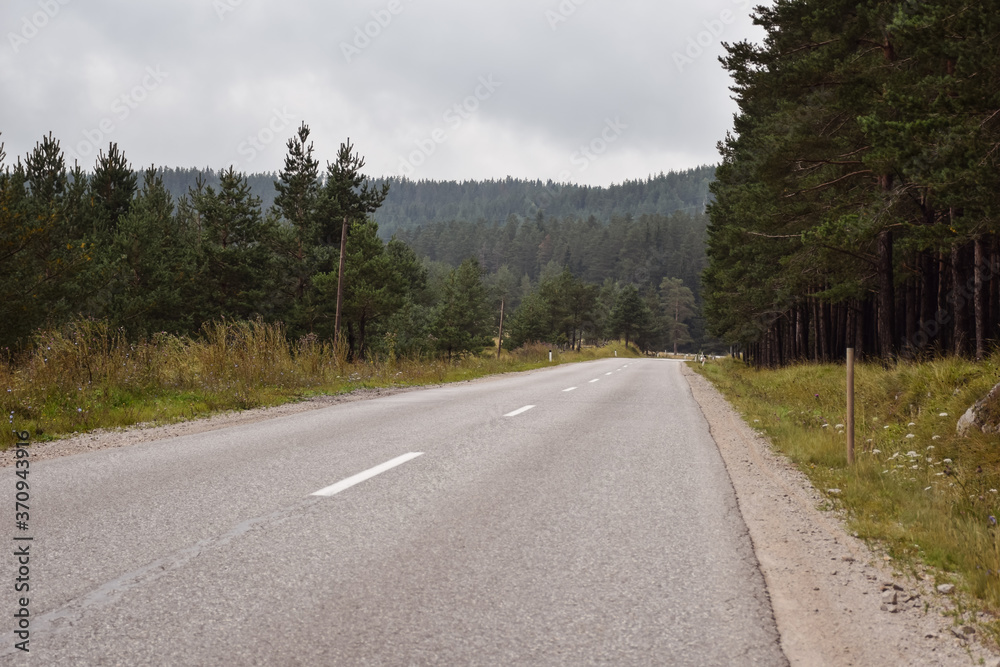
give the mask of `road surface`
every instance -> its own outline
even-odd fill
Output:
[[[723,462],[676,361],[611,359],[355,402],[223,430],[35,463],[31,468],[31,510],[30,655],[13,649],[15,557],[5,558],[7,624],[0,662],[15,664],[200,665],[786,665],[764,583]],[[16,530],[11,506],[0,531],[10,546]],[[1,486],[13,494],[14,468],[3,468]]]

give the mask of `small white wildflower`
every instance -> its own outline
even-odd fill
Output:
[[[873,451],[872,449],[872,454],[881,454],[881,450],[875,449]],[[870,443],[870,440],[869,441]]]
[[[913,422],[909,422],[911,423],[908,423],[908,427],[913,427],[917,425]]]
[[[931,490],[932,487],[929,486],[925,488],[924,491],[927,491]]]
[[[934,475],[939,477],[941,476],[943,476],[946,474],[943,472],[939,472]]]
[[[886,425],[882,427],[885,429],[889,429],[890,427],[890,425]]]
[[[951,464],[952,462],[953,461],[949,458],[945,458],[944,460],[943,458],[943,463],[947,464]]]
[[[935,441],[938,440],[942,437],[938,435],[933,435],[931,439]]]
[[[946,412],[941,412],[943,413],[939,413],[939,417],[947,417],[950,415]]]
[[[828,428],[829,426],[829,424],[824,424],[823,423],[822,428]]]
[[[907,452],[907,456],[913,458],[915,458],[919,456],[916,452],[911,450],[912,451]]]
[[[885,474],[889,473],[889,470],[885,470],[881,472],[883,473],[881,474]]]
[[[998,490],[996,489],[990,489],[989,492],[994,494],[998,493]]]
[[[933,445],[931,446],[926,447],[926,450],[932,450],[936,448]]]
[[[842,424],[837,424],[836,423],[835,428],[840,429],[842,429],[846,427]]]
[[[919,465],[914,465],[910,467],[912,468],[910,469],[919,469]]]
[[[915,435],[911,433],[912,434],[907,434],[906,437],[907,439],[911,439],[916,437]]]

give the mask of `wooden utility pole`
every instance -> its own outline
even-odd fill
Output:
[[[497,359],[499,359],[501,354],[502,344],[503,329],[504,313],[504,299],[502,298],[501,302],[500,319],[498,339]]]
[[[339,341],[340,324],[343,294],[346,246],[348,223],[348,218],[345,214],[343,221],[340,249],[337,297],[336,305],[335,326],[334,337],[335,341]]]
[[[847,424],[847,460],[849,465],[853,465],[855,460],[855,412],[854,399],[855,352],[854,348],[847,348],[847,414],[846,418]]]

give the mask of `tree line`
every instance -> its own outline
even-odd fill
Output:
[[[211,183],[200,177],[180,197],[174,197],[164,183],[172,172],[151,167],[137,174],[115,143],[99,153],[92,171],[67,166],[58,141],[48,134],[27,155],[8,166],[0,143],[0,281],[4,286],[0,346],[13,352],[31,343],[34,332],[84,318],[103,319],[136,339],[160,334],[194,335],[214,321],[257,319],[282,323],[290,337],[332,341],[339,334],[353,358],[438,355],[452,357],[496,345],[501,307],[507,310],[506,347],[535,342],[574,346],[621,336],[646,349],[691,342],[696,299],[684,280],[667,275],[669,262],[653,251],[641,257],[626,248],[666,247],[670,238],[696,247],[697,225],[690,216],[624,218],[600,230],[590,221],[546,221],[543,216],[493,229],[500,234],[512,232],[532,254],[525,265],[501,253],[483,257],[475,244],[451,248],[445,262],[413,250],[420,233],[409,242],[396,236],[384,241],[374,215],[386,201],[393,184],[363,175],[364,161],[349,142],[341,145],[335,160],[321,169],[305,123],[288,142],[284,168],[273,178],[274,204],[265,208],[245,175],[230,168],[217,173]],[[558,248],[567,234],[579,233],[593,227],[594,243],[620,242],[605,260],[609,271],[588,273]],[[696,251],[684,274],[694,281],[700,269]]]
[[[595,219],[606,225],[614,216],[668,215],[677,211],[701,213],[709,200],[709,186],[714,178],[714,165],[679,171],[601,187],[512,178],[478,181],[454,181],[412,180],[404,178],[372,178],[375,186],[390,185],[388,195],[378,210],[373,214],[383,238],[388,240],[395,233],[442,221],[457,220],[472,223],[502,223],[512,217],[519,219],[534,218],[540,214],[548,218]],[[221,173],[211,169],[181,168],[160,168],[159,172],[167,189],[177,200],[200,180],[217,188]],[[249,185],[266,210],[272,207],[278,193],[274,186],[278,174],[254,173],[245,175]]]
[[[847,346],[864,356],[881,359],[948,353],[982,358],[996,341],[1000,316],[1000,245],[997,234],[1000,175],[1000,15],[995,4],[951,0],[824,0],[786,0],[756,10],[755,22],[767,32],[761,45],[744,42],[729,45],[723,63],[730,72],[739,109],[733,130],[720,145],[723,160],[714,183],[708,234],[709,265],[704,276],[706,311],[710,332],[740,347],[756,364],[775,365],[802,359],[839,359]]]

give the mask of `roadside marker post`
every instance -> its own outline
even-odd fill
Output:
[[[854,407],[855,363],[855,352],[854,348],[847,348],[847,414],[846,418],[847,424],[847,460],[849,465],[853,465],[855,461],[855,411]]]

